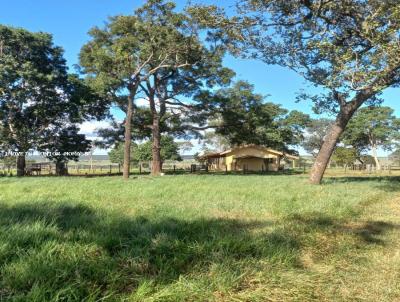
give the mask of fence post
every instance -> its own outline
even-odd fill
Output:
[[[389,174],[391,174],[391,165],[389,165]]]
[[[122,164],[118,163],[118,168],[119,174],[121,171],[121,165]]]
[[[303,172],[305,175],[306,171],[306,165],[304,163],[303,168]]]
[[[176,170],[176,167],[174,163],[173,167],[173,171],[175,174]]]
[[[142,166],[141,162],[140,164],[139,162],[139,174],[141,174]]]

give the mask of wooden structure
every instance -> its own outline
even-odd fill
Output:
[[[41,175],[43,170],[50,170],[51,168],[51,163],[46,162],[44,163],[35,163],[31,164],[26,167],[26,175],[32,175],[36,174],[37,175]]]
[[[292,166],[295,167],[295,161],[299,159],[298,157],[265,147],[256,145],[243,145],[245,146],[236,147],[222,152],[206,154],[200,157],[201,159],[205,160],[210,171],[250,171],[254,172],[273,171],[278,171],[283,168],[282,164],[284,159],[292,162]]]

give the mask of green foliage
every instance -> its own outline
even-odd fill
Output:
[[[359,154],[356,149],[352,148],[344,147],[340,147],[340,146],[335,149],[335,150],[332,156],[332,161],[334,161],[337,165],[344,166],[348,166],[354,164],[357,159],[359,158]]]
[[[334,121],[324,118],[319,119],[312,119],[305,129],[304,139],[301,144],[305,151],[315,157],[318,153],[325,139],[325,137],[328,133]]]
[[[175,160],[180,161],[179,149],[180,145],[174,141],[173,137],[167,136],[161,136],[161,158],[163,161],[168,160]],[[146,142],[141,144],[132,144],[131,149],[131,163],[137,163],[141,161],[152,161],[152,144],[151,140]],[[109,153],[110,162],[123,164],[124,152],[123,144],[117,144]]]
[[[53,45],[52,36],[45,33],[32,33],[25,30],[0,25],[0,126],[0,143],[4,148],[15,151],[26,152],[33,147],[44,131],[55,120],[65,114],[66,104],[59,92],[68,92],[68,83],[67,70],[62,49]]]
[[[113,149],[109,151],[108,156],[109,156],[109,160],[113,163],[118,163],[122,165],[124,162],[124,145],[121,143],[117,144],[116,144]],[[135,155],[135,150],[137,149],[137,145],[135,144],[131,144],[131,153],[130,160],[131,164],[137,164],[138,161],[137,160],[134,155]]]
[[[216,6],[193,6],[188,8],[194,19],[205,27],[210,28],[209,38],[219,41],[228,47],[234,55],[259,59],[268,64],[274,64],[289,68],[302,76],[312,85],[319,88],[320,94],[299,93],[297,100],[313,100],[315,113],[327,112],[336,114],[335,125],[329,132],[329,139],[325,140],[319,152],[310,175],[310,181],[315,184],[320,184],[331,155],[347,124],[357,110],[363,105],[376,105],[381,103],[380,95],[387,87],[398,87],[400,83],[400,7],[397,0],[382,1],[370,0],[333,1],[309,0],[303,1],[295,0],[237,0],[237,14],[227,14]]]
[[[263,96],[254,93],[254,87],[248,83],[243,81],[238,81],[233,87],[217,91],[213,99],[219,109],[219,115],[221,122],[216,128],[216,133],[221,135],[227,139],[230,145],[254,144],[266,146],[280,150],[289,151],[290,147],[298,145],[303,138],[304,127],[309,123],[309,116],[297,111],[290,112],[277,104],[265,102]]]
[[[314,101],[316,112],[325,110],[339,112],[339,108],[344,107],[354,110],[364,102],[377,103],[377,97],[382,90],[390,86],[397,87],[400,82],[400,65],[399,56],[400,8],[397,1],[356,0],[348,1],[322,1],[312,0],[308,1],[286,0],[246,0],[237,2],[238,6],[237,14],[227,17],[224,11],[215,6],[205,7],[195,7],[188,8],[194,18],[204,26],[212,29],[213,37],[221,41],[230,48],[234,54],[260,59],[269,64],[276,64],[287,67],[297,72],[314,85],[324,88],[326,93],[310,98]]]
[[[400,125],[400,119],[395,116],[393,108],[387,107],[366,107],[360,109],[349,123],[346,130],[343,135],[343,142],[354,147],[360,152],[378,148],[380,147],[386,150],[390,150],[397,144],[400,137],[399,135]]]
[[[222,66],[224,52],[222,47],[207,47],[202,43],[197,26],[185,12],[175,12],[175,4],[169,1],[153,0],[147,2],[132,15],[112,17],[103,29],[96,27],[90,31],[91,40],[83,46],[80,55],[80,63],[93,87],[109,98],[111,104],[116,104],[122,110],[128,114],[129,105],[135,106],[135,112],[132,118],[132,134],[123,135],[125,130],[126,121],[119,125],[115,122],[113,129],[106,129],[99,132],[105,139],[104,144],[110,145],[122,141],[122,137],[130,136],[130,140],[152,137],[154,143],[161,134],[178,136],[199,135],[193,124],[204,126],[207,121],[207,107],[197,98],[191,98],[202,90],[229,83],[234,72]],[[148,108],[136,108],[135,99],[139,98],[148,100],[149,104]]]
[[[173,137],[167,136],[161,136],[161,161],[170,160],[181,160],[179,153],[179,145],[174,141]],[[136,150],[134,150],[134,157],[139,161],[152,161],[152,142],[150,141],[145,142],[145,143],[138,145]]]
[[[221,151],[229,149],[231,145],[230,144],[229,139],[225,136],[214,131],[209,131],[204,134],[203,138],[203,142],[202,149],[203,153],[207,153]]]
[[[45,33],[32,33],[25,30],[0,25],[0,88],[0,146],[5,150],[24,152],[35,150],[55,153],[74,152],[85,152],[89,143],[84,136],[78,134],[78,128],[74,125],[92,116],[100,118],[104,115],[102,99],[93,91],[76,75],[68,75],[62,49],[53,45],[52,36]],[[58,161],[65,161],[69,159],[77,159],[77,156],[68,156],[58,155],[48,157]]]
[[[2,162],[5,167],[8,168],[14,167],[16,164],[16,157],[14,156],[6,156],[2,158],[0,158],[0,162]]]
[[[45,153],[47,158],[56,162],[57,163],[65,163],[71,160],[77,161],[82,154],[91,150],[91,141],[87,140],[83,134],[78,134],[79,130],[75,125],[65,127],[60,130],[55,131],[51,131],[46,135],[47,139],[39,146],[39,150]]]

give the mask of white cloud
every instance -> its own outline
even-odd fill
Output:
[[[135,104],[139,107],[149,107],[149,103],[148,99],[144,98],[139,98],[135,100]]]
[[[107,128],[111,126],[109,122],[107,121],[88,121],[79,125],[80,129],[80,132],[78,133],[84,134],[88,137],[93,138],[97,137],[96,135],[96,131],[99,129],[103,128]]]
[[[98,140],[99,137],[98,137],[96,133],[98,129],[111,127],[110,122],[106,121],[88,121],[79,125],[80,129],[79,133],[84,134],[85,134],[86,138],[92,141]],[[105,155],[107,154],[109,150],[107,149],[95,148],[94,153],[96,155]]]

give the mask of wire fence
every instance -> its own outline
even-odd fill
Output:
[[[95,176],[118,175],[122,175],[123,166],[121,164],[109,163],[74,163],[66,164],[68,175],[73,176]],[[350,165],[352,166],[332,167],[328,167],[326,171],[327,175],[364,175],[368,174],[391,175],[400,175],[400,165],[383,165],[379,171],[374,165]],[[208,172],[212,172],[207,165],[190,162],[165,162],[162,168],[162,172],[168,174],[197,173]],[[46,162],[44,163],[33,163],[27,164],[25,172],[29,176],[45,176],[56,175],[56,165],[53,163]],[[151,162],[140,162],[139,164],[131,164],[130,173],[135,174],[147,174],[151,173]],[[14,176],[18,173],[15,165],[7,165],[0,163],[0,176]],[[308,163],[292,168],[285,167],[284,171],[288,171],[305,174],[310,172],[312,165]],[[252,173],[250,170],[244,172]]]

